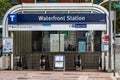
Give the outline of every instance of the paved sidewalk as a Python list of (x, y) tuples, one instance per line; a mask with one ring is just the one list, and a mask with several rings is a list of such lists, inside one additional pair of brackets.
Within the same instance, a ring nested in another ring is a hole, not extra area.
[[(113, 77), (113, 73), (101, 72), (87, 72), (71, 71), (0, 71), (0, 80), (117, 80), (116, 77)], [(118, 74), (117, 77), (119, 77)]]

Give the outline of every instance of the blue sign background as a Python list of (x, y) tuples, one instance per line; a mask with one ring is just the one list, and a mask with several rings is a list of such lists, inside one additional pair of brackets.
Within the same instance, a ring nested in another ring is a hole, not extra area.
[(87, 24), (72, 24), (72, 27), (77, 28), (86, 28), (87, 26)]
[(16, 23), (17, 21), (17, 14), (9, 14), (8, 17), (8, 22), (12, 23)]
[[(106, 14), (9, 14), (8, 17), (8, 23), (10, 24), (14, 23), (12, 24), (21, 23), (25, 23), (28, 22), (26, 23), (39, 22), (104, 22), (105, 24), (106, 20)], [(15, 20), (11, 21), (11, 19), (10, 15), (15, 15), (15, 19), (14, 17)]]

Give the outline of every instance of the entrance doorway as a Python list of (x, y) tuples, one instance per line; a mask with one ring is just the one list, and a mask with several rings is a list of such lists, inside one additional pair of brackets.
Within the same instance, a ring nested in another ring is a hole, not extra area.
[[(66, 70), (77, 70), (75, 66), (82, 67), (82, 69), (97, 69), (99, 66), (99, 58), (101, 55), (101, 42), (100, 44), (101, 38), (101, 31), (25, 31), (15, 31), (14, 34), (14, 65), (16, 66), (15, 69), (19, 69), (16, 67), (22, 67), (22, 69), (40, 70), (44, 70), (41, 68), (41, 63), (40, 60), (42, 59), (46, 59), (44, 60), (48, 62), (42, 64), (43, 66), (47, 65), (44, 69), (45, 70), (54, 70), (53, 62), (54, 60), (54, 55), (64, 55), (65, 57), (65, 64)], [(79, 55), (79, 62), (80, 66), (76, 65), (76, 57), (78, 57)], [(16, 57), (20, 56), (19, 60), (16, 60)], [(17, 63), (20, 62), (21, 66), (18, 66)]]

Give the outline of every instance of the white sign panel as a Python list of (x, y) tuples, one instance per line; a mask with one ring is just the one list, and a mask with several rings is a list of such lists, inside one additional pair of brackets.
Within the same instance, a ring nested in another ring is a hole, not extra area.
[(53, 52), (58, 52), (59, 50), (59, 35), (57, 34), (50, 34), (50, 51)]
[(64, 67), (63, 64), (63, 62), (55, 62), (55, 67), (59, 68)]
[(54, 30), (60, 30), (58, 31), (63, 30), (61, 31), (66, 30), (71, 30), (69, 31), (80, 30), (78, 31), (83, 30), (81, 31), (86, 30), (106, 30), (106, 24), (17, 24), (19, 25), (15, 24), (10, 24), (12, 25), (8, 25), (8, 30), (11, 31), (36, 31), (40, 30), (38, 31), (49, 30), (47, 31)]
[[(64, 34), (60, 34), (60, 37), (59, 37), (59, 34), (50, 34), (50, 50), (51, 52), (59, 52), (59, 47), (60, 47), (60, 51), (64, 51)], [(60, 46), (59, 43), (60, 43)], [(59, 39), (60, 38), (60, 39)], [(60, 40), (60, 41), (59, 41)]]
[(55, 61), (64, 61), (63, 56), (55, 56)]
[(13, 38), (3, 38), (3, 52), (6, 53), (13, 53)]
[(105, 43), (102, 43), (102, 51), (109, 51), (109, 44)]
[(65, 60), (63, 55), (57, 55), (55, 56), (54, 57), (54, 69), (64, 69), (65, 67), (64, 63), (65, 63), (64, 59)]

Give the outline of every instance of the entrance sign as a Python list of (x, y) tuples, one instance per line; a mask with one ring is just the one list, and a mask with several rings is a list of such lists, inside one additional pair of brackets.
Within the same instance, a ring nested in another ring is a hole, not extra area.
[(7, 37), (9, 38), (3, 38), (3, 52), (6, 53), (13, 53), (13, 38), (11, 38)]
[(59, 70), (64, 70), (65, 68), (65, 56), (61, 55), (55, 55), (54, 58), (54, 69)]
[(99, 22), (106, 23), (106, 14), (9, 14), (8, 17), (8, 23), (10, 24), (25, 23), (41, 22), (43, 23), (46, 22), (44, 23), (49, 22), (53, 22), (56, 23), (54, 22), (58, 23), (59, 21), (59, 23), (63, 22), (61, 23), (66, 22)]
[(41, 30), (39, 31), (48, 30), (57, 30), (61, 31), (66, 30), (71, 30), (69, 31), (77, 30), (81, 31), (88, 30), (104, 30), (108, 29), (106, 27), (106, 14), (9, 14), (8, 17), (8, 30), (11, 31), (36, 31)]

